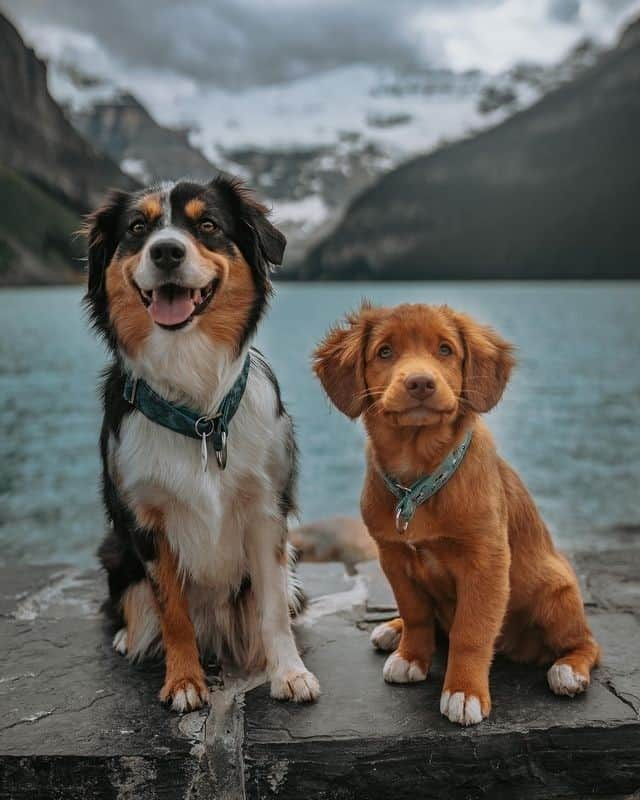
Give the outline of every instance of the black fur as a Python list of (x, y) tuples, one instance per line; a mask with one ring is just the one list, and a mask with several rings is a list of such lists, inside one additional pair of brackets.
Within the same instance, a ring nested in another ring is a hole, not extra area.
[[(268, 221), (266, 207), (257, 202), (252, 195), (238, 180), (220, 176), (206, 184), (183, 181), (172, 186), (169, 196), (172, 224), (183, 228), (210, 249), (231, 256), (239, 250), (251, 268), (256, 288), (256, 295), (239, 348), (253, 335), (271, 296), (270, 266), (282, 264), (286, 241), (285, 236)], [(143, 236), (135, 235), (130, 230), (131, 223), (141, 216), (136, 204), (146, 195), (162, 191), (161, 187), (151, 187), (133, 195), (118, 190), (110, 193), (101, 207), (87, 217), (85, 226), (88, 238), (88, 288), (85, 297), (85, 304), (95, 327), (105, 338), (114, 353), (118, 348), (109, 322), (105, 284), (105, 274), (115, 254), (125, 255), (139, 251), (155, 226), (148, 227)], [(205, 203), (205, 215), (217, 224), (217, 230), (209, 234), (202, 234), (184, 212), (187, 201), (198, 198)]]
[(286, 449), (290, 459), (289, 470), (285, 484), (279, 494), (279, 507), (284, 517), (297, 511), (296, 491), (298, 478), (298, 449), (295, 436), (294, 424), (284, 405), (278, 381), (270, 365), (261, 352), (256, 347), (251, 347), (252, 367), (259, 369), (272, 385), (277, 401), (276, 413), (279, 418), (286, 417), (288, 422), (286, 433), (287, 438)]
[[(162, 190), (153, 188), (134, 194), (116, 191), (107, 196), (105, 203), (87, 218), (86, 227), (88, 238), (88, 283), (85, 301), (93, 325), (105, 339), (113, 354), (113, 361), (104, 374), (102, 396), (104, 413), (100, 439), (102, 463), (102, 494), (109, 529), (98, 551), (99, 558), (108, 575), (110, 598), (105, 608), (118, 623), (122, 624), (120, 601), (126, 588), (148, 576), (144, 565), (157, 557), (153, 533), (139, 527), (132, 512), (121, 497), (109, 467), (108, 444), (110, 437), (119, 438), (122, 421), (133, 409), (122, 396), (125, 378), (115, 333), (110, 323), (106, 288), (106, 273), (115, 255), (123, 256), (140, 251), (154, 226), (145, 229), (144, 236), (134, 235), (131, 225), (142, 216), (137, 204), (144, 196)], [(238, 344), (239, 350), (253, 334), (271, 295), (270, 264), (281, 264), (286, 242), (285, 237), (267, 221), (265, 208), (255, 201), (239, 182), (221, 176), (208, 184), (180, 182), (170, 190), (171, 223), (185, 229), (208, 248), (231, 257), (239, 250), (251, 268), (256, 288), (256, 295), (242, 340)], [(284, 515), (295, 508), (294, 491), (297, 468), (297, 453), (291, 425), (290, 433), (291, 471), (281, 496), (280, 505)], [(217, 229), (211, 234), (203, 235), (184, 211), (186, 204), (193, 198), (200, 198), (206, 206), (205, 215), (216, 223)], [(253, 356), (255, 361), (271, 383), (276, 395), (278, 416), (286, 415), (275, 375), (262, 356)], [(155, 225), (163, 224), (160, 218)]]
[(155, 559), (155, 549), (152, 538), (137, 526), (133, 513), (120, 496), (109, 470), (108, 443), (110, 436), (118, 440), (122, 421), (133, 410), (123, 397), (124, 371), (117, 360), (105, 372), (102, 387), (104, 413), (100, 439), (100, 448), (102, 463), (102, 496), (109, 529), (98, 551), (98, 557), (108, 576), (109, 600), (104, 609), (120, 623), (120, 600), (127, 587), (145, 578), (146, 574), (144, 562)]

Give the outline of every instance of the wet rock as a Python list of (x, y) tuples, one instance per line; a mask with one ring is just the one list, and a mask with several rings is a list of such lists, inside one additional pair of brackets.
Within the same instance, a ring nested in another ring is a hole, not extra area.
[(273, 701), (261, 675), (249, 680), (226, 669), (210, 668), (211, 708), (179, 717), (165, 710), (156, 699), (163, 673), (161, 662), (131, 665), (112, 651), (109, 631), (96, 610), (107, 589), (99, 572), (81, 572), (65, 566), (0, 569), (0, 798), (227, 798), (380, 798), (492, 797), (544, 798), (630, 795), (640, 784), (640, 618), (635, 550), (576, 557), (578, 571), (593, 593), (588, 615), (606, 654), (587, 694), (576, 699), (556, 698), (547, 689), (544, 671), (497, 659), (491, 676), (494, 707), (491, 718), (477, 728), (463, 730), (443, 719), (438, 710), (445, 654), (439, 650), (426, 683), (394, 687), (381, 680), (384, 655), (374, 652), (367, 639), (374, 618), (395, 614), (392, 595), (375, 561), (359, 566), (356, 576), (346, 576), (343, 564), (300, 564), (300, 572), (312, 601), (296, 631), (307, 665), (319, 676), (324, 694), (312, 707)]

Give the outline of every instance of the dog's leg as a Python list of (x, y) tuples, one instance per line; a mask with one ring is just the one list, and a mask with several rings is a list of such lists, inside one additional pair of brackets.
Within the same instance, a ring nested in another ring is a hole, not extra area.
[(383, 668), (383, 676), (386, 681), (392, 683), (416, 682), (426, 679), (435, 647), (435, 624), (432, 604), (429, 598), (407, 574), (406, 565), (406, 547), (386, 544), (379, 547), (380, 562), (393, 590), (401, 617), (400, 636), (397, 650), (388, 657)]
[(465, 725), (476, 724), (489, 715), (491, 708), (491, 701), (489, 689), (489, 672), (494, 653), (495, 642), (502, 626), (508, 602), (509, 584), (509, 552), (505, 547), (486, 551), (483, 555), (466, 553), (456, 564), (456, 609), (449, 635), (449, 650), (447, 667), (440, 706), (441, 713), (453, 722)]
[(583, 601), (575, 578), (573, 583), (553, 592), (540, 596), (535, 616), (543, 628), (545, 644), (559, 657), (547, 672), (548, 685), (554, 693), (559, 695), (574, 696), (584, 691), (589, 686), (591, 669), (599, 662), (600, 649), (590, 630), (585, 616)]
[(208, 701), (209, 696), (203, 669), (200, 662), (194, 629), (191, 621), (183, 583), (178, 574), (177, 562), (164, 535), (157, 534), (157, 558), (149, 570), (150, 576), (158, 611), (165, 655), (165, 682), (160, 693), (160, 699), (164, 702), (171, 702), (172, 709), (180, 712), (198, 708)]
[(397, 649), (400, 641), (403, 629), (403, 623), (402, 618), (396, 618), (380, 624), (373, 629), (370, 639), (372, 645), (378, 650), (385, 652), (392, 652)]
[(320, 687), (317, 679), (305, 666), (298, 652), (291, 627), (288, 593), (286, 538), (286, 521), (265, 516), (253, 523), (252, 528), (253, 541), (250, 550), (252, 584), (261, 616), (260, 623), (267, 663), (267, 668), (271, 683), (271, 694), (274, 698), (305, 702), (316, 700), (320, 693)]

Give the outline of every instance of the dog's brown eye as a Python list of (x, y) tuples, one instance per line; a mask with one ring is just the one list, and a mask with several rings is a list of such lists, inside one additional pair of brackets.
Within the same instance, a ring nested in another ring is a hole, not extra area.
[(199, 222), (198, 228), (199, 227), (200, 232), (207, 234), (212, 233), (217, 227), (213, 221), (209, 219), (204, 219)]
[(453, 351), (450, 345), (446, 343), (441, 343), (438, 351), (440, 356), (449, 356), (453, 354)]
[(383, 359), (387, 359), (391, 357), (393, 353), (392, 348), (388, 345), (384, 345), (378, 349), (378, 357)]
[(146, 223), (141, 220), (137, 220), (130, 224), (129, 230), (132, 234), (136, 235), (140, 235), (144, 233), (146, 229)]

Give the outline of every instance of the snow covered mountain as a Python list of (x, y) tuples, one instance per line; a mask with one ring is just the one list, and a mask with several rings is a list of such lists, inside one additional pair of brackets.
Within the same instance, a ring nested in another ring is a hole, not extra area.
[[(287, 263), (294, 266), (315, 242), (333, 227), (350, 201), (379, 176), (406, 160), (489, 127), (532, 103), (551, 88), (574, 77), (598, 57), (599, 50), (593, 42), (583, 42), (554, 68), (522, 63), (495, 77), (476, 70), (463, 72), (428, 68), (403, 73), (365, 65), (349, 65), (284, 83), (230, 90), (211, 85), (203, 90), (201, 86), (171, 74), (159, 82), (157, 73), (146, 80), (138, 74), (134, 83), (108, 57), (80, 37), (70, 42), (68, 36), (59, 41), (49, 38), (46, 42), (50, 91), (82, 133), (120, 162), (120, 168), (138, 178), (159, 177), (163, 164), (168, 177), (184, 171), (199, 178), (209, 165), (240, 175), (275, 207), (274, 217), (290, 238)], [(136, 125), (129, 123), (134, 110)]]

